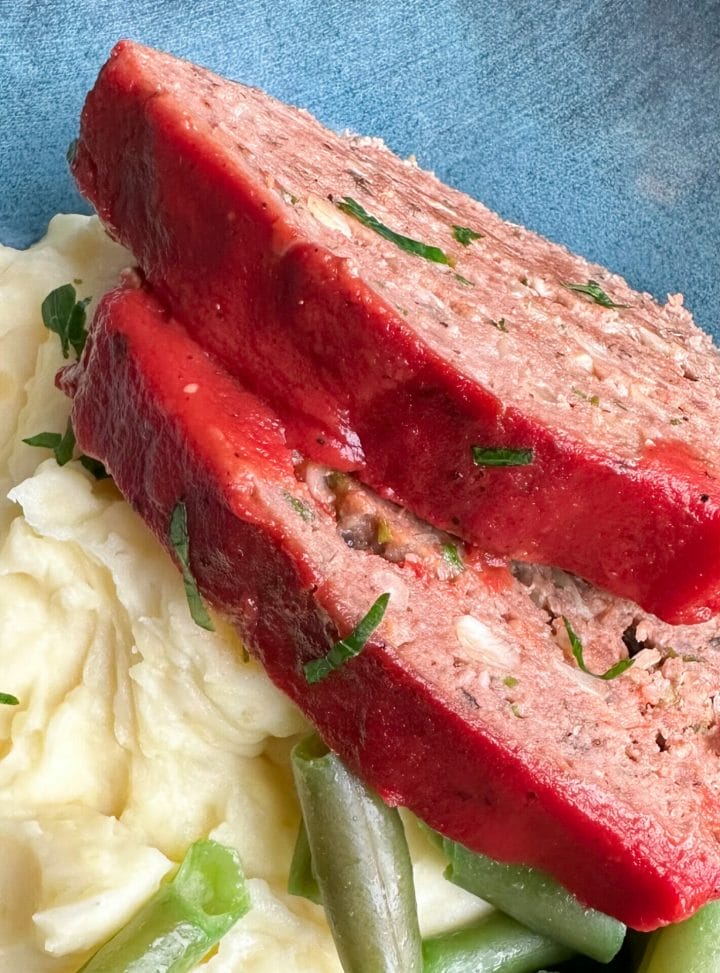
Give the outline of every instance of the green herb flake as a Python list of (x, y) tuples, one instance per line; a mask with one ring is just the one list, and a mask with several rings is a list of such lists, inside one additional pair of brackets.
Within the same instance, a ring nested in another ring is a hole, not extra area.
[(325, 656), (307, 663), (303, 666), (305, 677), (308, 683), (313, 684), (323, 680), (333, 671), (342, 667), (346, 662), (360, 653), (365, 646), (372, 634), (382, 621), (390, 598), (390, 593), (384, 593), (378, 597), (367, 613), (347, 636), (336, 643)]
[(600, 402), (599, 396), (595, 394), (588, 396), (585, 392), (578, 388), (573, 386), (571, 389), (572, 392), (580, 398), (587, 402), (593, 406), (599, 406)]
[(61, 433), (43, 432), (31, 437), (21, 440), (30, 446), (51, 449), (55, 449), (59, 444), (62, 438)]
[(475, 240), (483, 238), (484, 234), (473, 230), (471, 228), (454, 225), (452, 227), (452, 235), (457, 242), (466, 247), (470, 245)]
[(614, 679), (633, 665), (635, 659), (629, 658), (625, 658), (620, 660), (603, 673), (594, 673), (588, 669), (584, 661), (582, 642), (574, 631), (568, 619), (564, 616), (562, 616), (563, 621), (570, 643), (573, 655), (579, 668), (588, 675), (607, 681)]
[(444, 560), (453, 571), (458, 574), (465, 570), (465, 565), (457, 546), (451, 542), (442, 543), (442, 555)]
[(511, 710), (514, 716), (519, 719), (525, 719), (526, 715), (522, 712), (518, 704), (512, 702), (511, 706)]
[[(31, 437), (21, 440), (28, 445), (52, 450), (59, 466), (65, 466), (72, 458), (76, 442), (70, 418), (64, 434), (49, 432), (43, 432)], [(82, 453), (78, 458), (82, 466), (98, 480), (109, 478), (110, 475), (100, 461)]]
[(511, 675), (508, 675), (502, 680), (504, 685), (509, 688), (515, 688), (519, 684), (519, 680), (515, 677)]
[(306, 522), (312, 522), (314, 518), (314, 515), (312, 510), (305, 502), (286, 491), (283, 494), (289, 504), (298, 515)]
[(490, 320), (490, 324), (498, 330), (504, 333), (508, 333), (508, 330), (504, 316), (496, 321), (491, 319)]
[(168, 533), (168, 540), (176, 555), (181, 567), (186, 596), (191, 616), (198, 626), (209, 631), (214, 631), (214, 625), (205, 607), (196, 582), (191, 570), (189, 560), (189, 542), (187, 522), (187, 512), (185, 503), (181, 501), (174, 506), (171, 516)]
[(347, 474), (337, 471), (333, 471), (326, 476), (326, 482), (333, 493), (340, 499), (344, 498), (350, 490), (351, 484), (351, 480)]
[(597, 304), (605, 308), (614, 309), (628, 308), (631, 305), (615, 303), (599, 285), (595, 280), (589, 280), (586, 284), (563, 282), (562, 286), (571, 291), (583, 294), (591, 298)]
[(533, 463), (534, 453), (533, 448), (505, 448), (485, 447), (474, 445), (472, 449), (473, 462), (476, 466), (487, 467), (508, 467), (529, 465)]
[(63, 357), (68, 359), (71, 346), (79, 359), (87, 339), (86, 324), (86, 308), (91, 299), (88, 297), (77, 301), (75, 287), (71, 284), (65, 284), (49, 293), (41, 305), (42, 320), (46, 328), (60, 336)]
[(98, 481), (109, 478), (110, 476), (102, 462), (84, 454), (79, 457), (79, 461), (84, 468)]
[(8, 693), (0, 692), (0, 705), (5, 705), (14, 706), (19, 705), (19, 699), (13, 695)]
[(380, 517), (378, 521), (376, 530), (377, 536), (377, 543), (380, 545), (385, 545), (391, 542), (392, 538), (392, 533), (389, 522), (384, 518)]
[(65, 466), (72, 458), (76, 442), (74, 432), (70, 418), (68, 418), (66, 429), (58, 444), (54, 449), (55, 458), (59, 467)]
[(405, 251), (432, 262), (453, 266), (455, 262), (453, 257), (437, 247), (428, 245), (414, 239), (395, 232), (366, 211), (363, 207), (352, 198), (346, 196), (335, 205), (343, 212), (355, 218), (362, 224)]
[(674, 426), (681, 425), (682, 423), (682, 419), (675, 417), (670, 419), (670, 424)]
[(74, 161), (77, 150), (78, 143), (78, 139), (74, 137), (69, 143), (66, 150), (66, 158), (68, 165), (72, 165)]
[(459, 273), (455, 273), (454, 276), (457, 281), (462, 284), (466, 286), (474, 286), (473, 282), (469, 280)]
[(51, 449), (59, 466), (64, 466), (71, 460), (75, 446), (75, 437), (70, 418), (68, 419), (65, 434), (47, 432), (43, 432), (22, 440), (25, 444), (36, 447)]

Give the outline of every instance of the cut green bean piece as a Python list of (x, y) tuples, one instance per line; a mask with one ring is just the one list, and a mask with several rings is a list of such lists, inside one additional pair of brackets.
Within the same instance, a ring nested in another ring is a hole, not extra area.
[(573, 955), (572, 951), (547, 937), (534, 932), (507, 916), (497, 912), (484, 917), (473, 925), (426, 939), (423, 944), (424, 973), (534, 973), (544, 964), (561, 962)]
[(289, 894), (305, 898), (317, 904), (322, 904), (322, 899), (312, 866), (312, 857), (304, 821), (301, 818), (291, 863), (287, 889)]
[(79, 973), (186, 973), (195, 967), (228, 930), (249, 910), (250, 902), (241, 865), (236, 852), (214, 841), (206, 840), (197, 842), (190, 847), (179, 869), (171, 881), (164, 883), (136, 915), (83, 966)]
[(469, 851), (464, 846), (443, 838), (442, 847), (450, 862), (444, 876), (453, 883), (479, 896), (500, 910), (536, 932), (563, 944), (573, 951), (582, 953), (605, 964), (620, 950), (627, 929), (620, 921), (600, 912), (583, 906), (575, 897), (552, 878), (539, 870), (526, 866), (502, 863), (480, 854)]
[(720, 901), (714, 901), (707, 904), (691, 917), (679, 923), (668, 926), (654, 933), (650, 939), (642, 962), (638, 973), (678, 973), (684, 971), (695, 973), (717, 973), (720, 963)]
[(422, 969), (422, 951), (416, 911), (412, 866), (400, 816), (344, 767), (343, 763), (314, 735), (298, 744), (293, 751), (292, 762), (296, 786), (306, 827), (314, 872), (344, 973), (419, 973)]

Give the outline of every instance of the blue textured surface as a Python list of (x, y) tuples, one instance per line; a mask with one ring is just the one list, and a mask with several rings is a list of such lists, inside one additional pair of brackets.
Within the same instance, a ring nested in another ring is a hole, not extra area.
[(0, 0), (0, 147), (3, 181), (0, 197), (0, 241), (23, 246), (40, 236), (51, 214), (83, 207), (66, 172), (64, 152), (75, 131), (83, 96), (117, 37), (129, 36), (203, 63), (221, 73), (261, 86), (283, 99), (309, 108), (329, 125), (380, 135), (399, 153), (415, 152), (422, 164), (499, 211), (624, 274), (632, 284), (663, 299), (668, 291), (682, 290), (699, 322), (719, 334), (720, 172), (720, 1), (706, 0), (678, 6), (668, 0), (572, 2), (490, 2), (486, 0), (235, 0), (127, 0), (123, 4), (88, 0)]

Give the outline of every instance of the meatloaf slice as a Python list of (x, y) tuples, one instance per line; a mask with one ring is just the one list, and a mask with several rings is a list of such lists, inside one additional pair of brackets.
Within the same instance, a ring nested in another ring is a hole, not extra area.
[[(716, 453), (720, 359), (709, 338), (698, 330), (676, 296), (663, 307), (629, 288), (623, 280), (512, 224), (390, 152), (378, 140), (333, 134), (305, 113), (186, 62), (124, 41), (116, 47), (86, 102), (73, 169), (76, 179), (116, 237), (134, 251), (148, 278), (204, 348), (282, 414), (290, 441), (316, 460), (357, 473), (363, 480), (435, 524), (498, 554), (564, 567), (674, 622), (702, 621), (720, 609), (720, 496)], [(509, 466), (486, 465), (500, 457), (486, 450), (510, 449)]]
[[(332, 747), (389, 802), (407, 805), (431, 826), (473, 848), (502, 859), (532, 864), (552, 874), (586, 902), (643, 930), (681, 918), (720, 892), (720, 824), (717, 699), (720, 670), (717, 623), (674, 629), (562, 573), (516, 565), (517, 580), (505, 566), (429, 527), (344, 474), (316, 465), (288, 447), (282, 423), (264, 403), (241, 388), (146, 291), (125, 286), (102, 300), (82, 361), (60, 375), (60, 385), (73, 396), (73, 425), (82, 450), (104, 461), (122, 491), (166, 547), (172, 512), (180, 501), (186, 505), (191, 569), (204, 595), (235, 623), (274, 681), (295, 700)], [(352, 629), (384, 592), (390, 595), (387, 612), (363, 651), (318, 683), (308, 683), (303, 665), (322, 656)], [(635, 665), (613, 680), (596, 679), (577, 668), (559, 614), (566, 614), (585, 642), (587, 667), (599, 669), (627, 654), (622, 638), (632, 632)]]

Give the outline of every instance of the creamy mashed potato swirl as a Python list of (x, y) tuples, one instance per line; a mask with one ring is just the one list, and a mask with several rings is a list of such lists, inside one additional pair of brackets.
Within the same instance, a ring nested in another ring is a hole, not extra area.
[[(0, 973), (75, 973), (93, 951), (136, 912), (195, 840), (208, 835), (238, 850), (247, 875), (253, 906), (200, 968), (208, 973), (327, 973), (341, 970), (321, 908), (286, 893), (287, 875), (299, 817), (289, 766), (289, 749), (308, 726), (296, 707), (274, 688), (258, 664), (244, 658), (238, 635), (219, 617), (213, 634), (200, 629), (191, 621), (179, 572), (109, 480), (97, 482), (75, 461), (60, 469), (50, 451), (25, 445), (21, 439), (46, 431), (63, 432), (70, 404), (54, 386), (54, 374), (63, 363), (59, 339), (42, 325), (40, 303), (53, 288), (74, 281), (79, 297), (100, 297), (132, 258), (106, 237), (96, 219), (62, 215), (52, 220), (47, 237), (27, 252), (0, 248), (0, 690), (18, 696), (19, 706), (0, 706)], [(442, 861), (408, 818), (422, 932), (426, 935), (479, 916), (487, 907), (442, 879)]]

